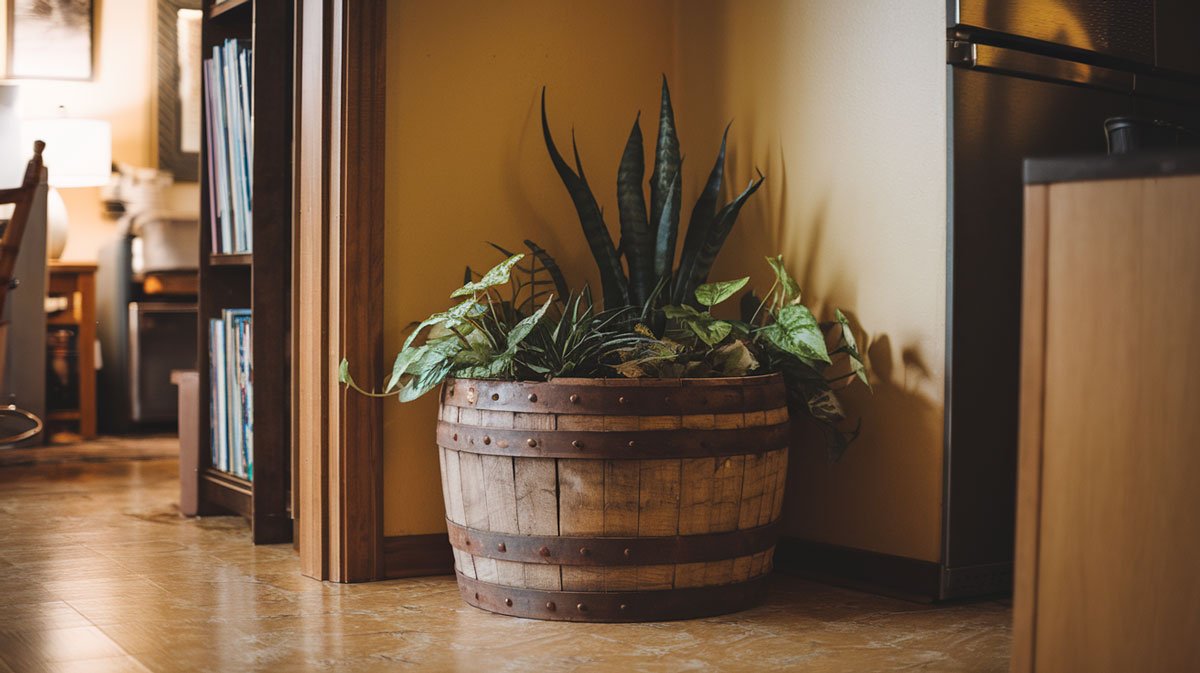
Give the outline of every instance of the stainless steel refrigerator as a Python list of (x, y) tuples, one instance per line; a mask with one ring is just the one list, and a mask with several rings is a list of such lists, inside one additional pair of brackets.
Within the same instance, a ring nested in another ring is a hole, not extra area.
[[(1104, 119), (1132, 115), (1200, 128), (1200, 0), (948, 0), (947, 72), (949, 117), (948, 170), (949, 179), (945, 470), (941, 597), (953, 598), (1007, 591), (1010, 586), (1015, 514), (1022, 233), (1022, 158), (1106, 152)], [(1078, 325), (1079, 330), (1103, 329), (1103, 325)]]

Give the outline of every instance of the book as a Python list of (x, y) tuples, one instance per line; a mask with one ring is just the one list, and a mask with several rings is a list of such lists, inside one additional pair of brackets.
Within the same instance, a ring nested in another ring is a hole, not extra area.
[(215, 454), (214, 467), (223, 471), (230, 471), (229, 454), (227, 381), (225, 361), (226, 353), (224, 321), (219, 319), (211, 319), (210, 324), (210, 357), (212, 373), (211, 390), (215, 406), (213, 416), (215, 423), (212, 440), (214, 445)]
[(211, 379), (210, 426), (212, 430), (213, 467), (248, 480), (253, 478), (253, 408), (252, 317), (250, 309), (223, 309), (220, 318), (210, 319), (210, 363)]
[(205, 127), (208, 134), (207, 171), (209, 176), (210, 222), (214, 243), (213, 252), (225, 254), (248, 253), (253, 249), (252, 184), (253, 165), (252, 154), (253, 127), (252, 86), (253, 54), (248, 40), (227, 39), (222, 44), (212, 46), (210, 57), (204, 60), (205, 105)]

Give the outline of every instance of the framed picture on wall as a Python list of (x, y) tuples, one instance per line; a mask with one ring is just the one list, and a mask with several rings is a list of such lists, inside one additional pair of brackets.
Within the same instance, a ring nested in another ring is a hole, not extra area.
[(90, 80), (93, 76), (93, 0), (8, 0), (7, 26), (8, 30), (7, 76), (11, 78), (28, 79)]
[(200, 84), (202, 69), (201, 26), (203, 15), (200, 0), (157, 0), (157, 102), (158, 168), (172, 172), (177, 181), (193, 182), (198, 179), (199, 155), (202, 120)]

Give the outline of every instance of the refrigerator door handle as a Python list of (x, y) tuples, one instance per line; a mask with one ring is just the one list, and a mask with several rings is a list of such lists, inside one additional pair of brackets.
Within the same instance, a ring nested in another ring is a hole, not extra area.
[(1060, 59), (1022, 51), (952, 39), (947, 40), (947, 63), (954, 66), (1037, 80), (1097, 88), (1124, 94), (1133, 94), (1135, 79), (1134, 74), (1093, 65)]

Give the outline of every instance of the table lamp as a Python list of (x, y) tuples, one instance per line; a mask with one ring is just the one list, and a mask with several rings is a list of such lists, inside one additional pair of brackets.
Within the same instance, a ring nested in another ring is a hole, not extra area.
[(42, 140), (47, 144), (43, 154), (50, 188), (47, 199), (48, 255), (50, 259), (59, 259), (66, 245), (68, 229), (68, 212), (58, 189), (106, 186), (111, 176), (111, 127), (108, 121), (62, 117), (53, 119), (27, 120), (22, 125), (23, 146), (32, 147), (33, 140)]

